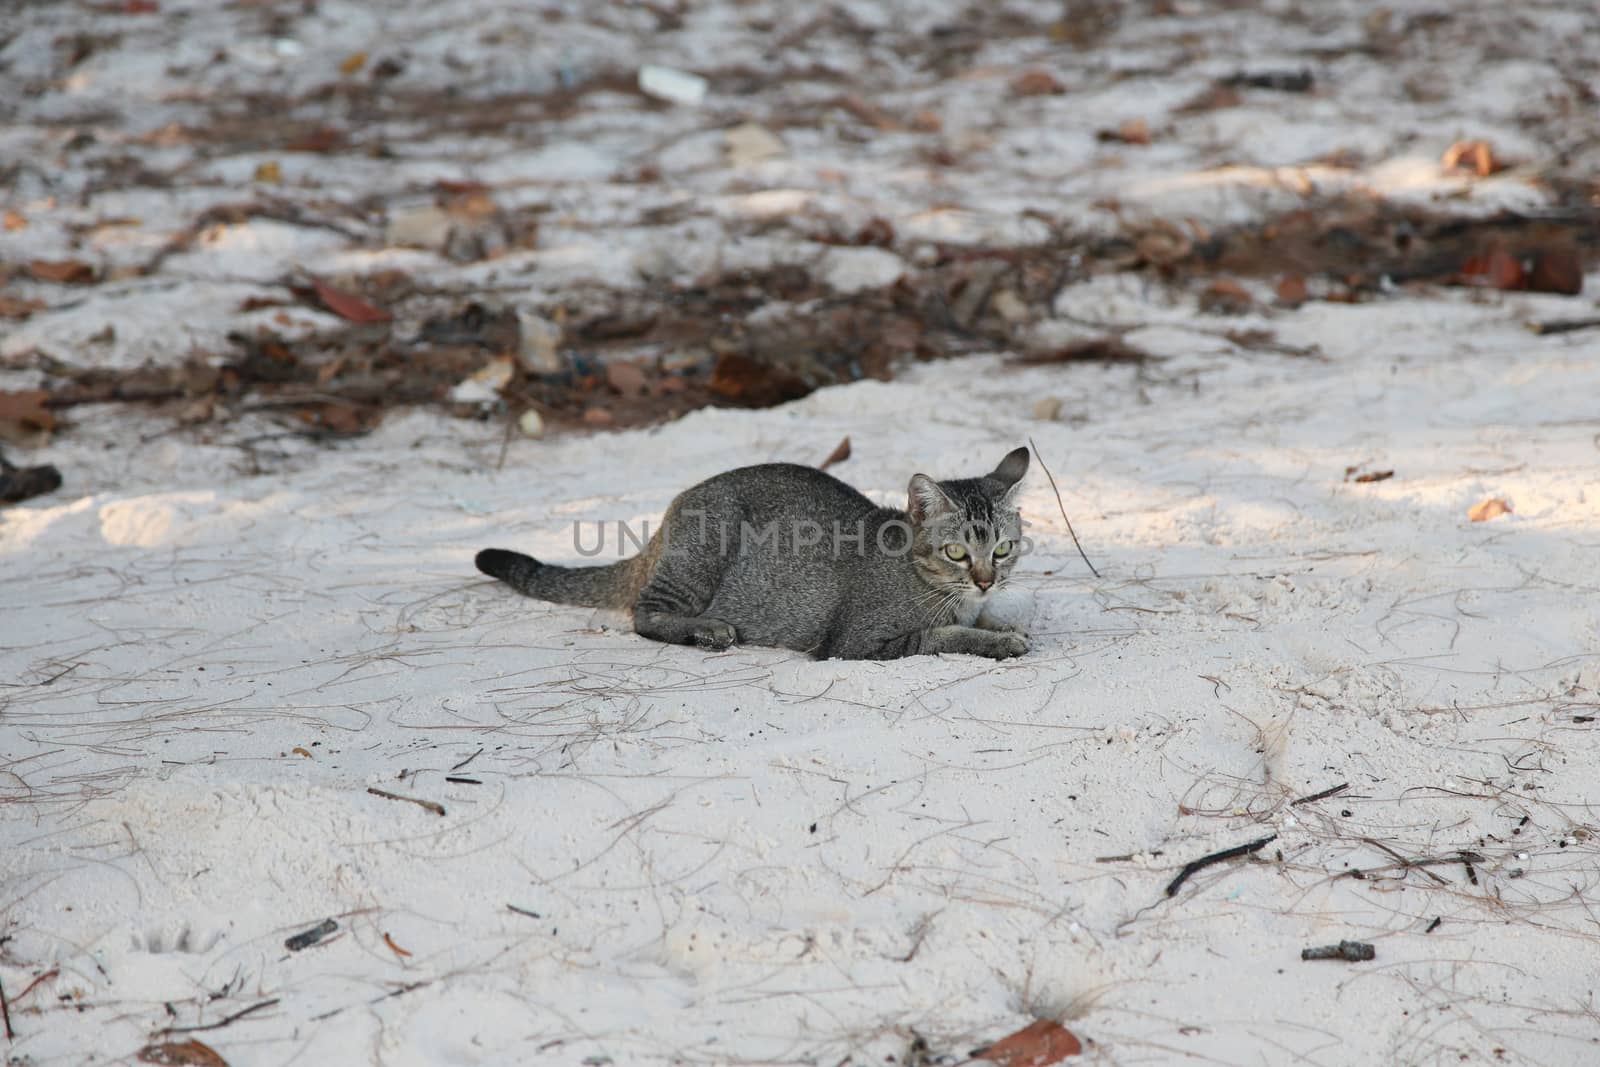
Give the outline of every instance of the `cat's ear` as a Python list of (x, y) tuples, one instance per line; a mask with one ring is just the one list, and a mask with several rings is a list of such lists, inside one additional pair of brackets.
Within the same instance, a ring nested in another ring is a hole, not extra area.
[(914, 475), (910, 481), (908, 489), (908, 512), (913, 522), (919, 524), (926, 522), (929, 518), (954, 508), (953, 503), (938, 484), (928, 476), (919, 473)]
[(1019, 447), (1008, 454), (987, 477), (1001, 483), (1008, 491), (1015, 487), (1026, 473), (1029, 465), (1030, 454), (1028, 447)]

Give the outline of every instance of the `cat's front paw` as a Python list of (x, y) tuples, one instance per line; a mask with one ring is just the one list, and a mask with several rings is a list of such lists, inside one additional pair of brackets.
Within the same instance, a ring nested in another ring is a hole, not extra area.
[(717, 651), (725, 650), (733, 645), (737, 637), (737, 632), (731, 624), (718, 620), (707, 620), (700, 623), (695, 629), (693, 635), (695, 644), (701, 648)]
[(1029, 641), (1026, 635), (1019, 631), (997, 633), (994, 642), (994, 658), (999, 659), (1018, 658), (1028, 653), (1030, 646)]

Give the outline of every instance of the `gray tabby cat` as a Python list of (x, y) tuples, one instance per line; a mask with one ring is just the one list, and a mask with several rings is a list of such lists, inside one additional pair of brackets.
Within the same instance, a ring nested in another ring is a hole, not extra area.
[(878, 507), (859, 492), (817, 468), (781, 463), (745, 467), (714, 476), (677, 496), (641, 555), (596, 568), (553, 566), (503, 548), (482, 550), (475, 559), (479, 570), (532, 597), (560, 603), (631, 610), (636, 633), (655, 640), (723, 650), (734, 643), (786, 647), (821, 658), (886, 659), (948, 651), (1001, 659), (1022, 655), (1029, 649), (1025, 635), (989, 616), (991, 593), (1005, 582), (1019, 554), (1022, 530), (1014, 499), (1030, 460), (1027, 448), (1017, 448), (983, 477), (939, 482), (919, 473), (910, 480), (908, 510)]

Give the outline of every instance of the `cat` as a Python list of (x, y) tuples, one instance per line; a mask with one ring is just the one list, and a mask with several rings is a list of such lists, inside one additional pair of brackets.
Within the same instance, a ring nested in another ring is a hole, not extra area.
[(1003, 659), (1024, 655), (1029, 647), (1025, 633), (991, 614), (993, 592), (1005, 584), (1024, 546), (1015, 498), (1029, 463), (1028, 448), (1017, 448), (985, 476), (939, 482), (920, 473), (910, 479), (906, 510), (877, 506), (861, 493), (819, 469), (787, 463), (752, 465), (716, 475), (679, 494), (641, 554), (608, 565), (587, 567), (550, 566), (519, 552), (490, 548), (476, 554), (477, 569), (532, 597), (559, 603), (631, 610), (635, 632), (653, 640), (719, 650), (741, 644), (783, 647), (821, 658), (882, 660), (947, 651)]

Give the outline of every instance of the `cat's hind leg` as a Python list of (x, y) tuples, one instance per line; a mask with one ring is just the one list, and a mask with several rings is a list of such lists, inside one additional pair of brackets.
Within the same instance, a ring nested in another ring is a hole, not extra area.
[(650, 577), (640, 592), (633, 609), (635, 632), (647, 638), (670, 643), (692, 645), (717, 650), (728, 648), (739, 638), (734, 624), (704, 614), (714, 598), (730, 560), (728, 549), (716, 523), (702, 512), (686, 514), (675, 507), (663, 521), (661, 550)]

